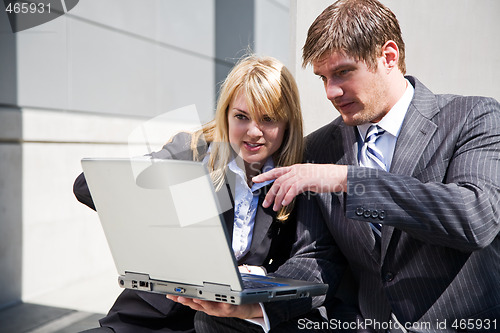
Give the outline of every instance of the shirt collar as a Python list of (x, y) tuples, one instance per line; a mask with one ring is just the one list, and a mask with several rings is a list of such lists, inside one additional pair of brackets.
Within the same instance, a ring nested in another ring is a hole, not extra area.
[[(234, 173), (241, 178), (244, 182), (246, 185), (246, 175), (244, 171), (239, 167), (236, 161), (236, 157), (233, 157), (229, 163), (228, 164), (228, 168)], [(266, 161), (262, 169), (262, 172), (266, 172), (274, 168), (274, 163), (272, 157), (269, 157)], [(273, 182), (274, 180), (275, 179), (267, 181), (260, 183), (253, 183), (251, 190), (253, 192)]]
[[(262, 173), (272, 170), (275, 167), (274, 164), (272, 157), (269, 157), (265, 163), (262, 169)], [(275, 181), (274, 180), (274, 179), (259, 183), (253, 183), (251, 191), (253, 192)]]
[[(406, 80), (407, 84), (407, 88), (402, 96), (398, 101), (384, 117), (376, 124), (390, 134), (397, 138), (401, 129), (404, 119), (414, 94), (414, 88), (408, 80)], [(368, 128), (374, 123), (368, 123), (357, 126), (359, 133), (364, 140)]]

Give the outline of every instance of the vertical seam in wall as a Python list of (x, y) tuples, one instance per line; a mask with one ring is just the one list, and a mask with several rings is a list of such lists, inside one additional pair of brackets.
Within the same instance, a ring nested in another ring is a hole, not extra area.
[(67, 13), (67, 10), (65, 0), (61, 0), (61, 2), (64, 13)]

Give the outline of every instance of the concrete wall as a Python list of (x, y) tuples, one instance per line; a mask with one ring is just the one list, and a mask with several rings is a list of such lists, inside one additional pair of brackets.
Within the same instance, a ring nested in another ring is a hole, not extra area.
[[(496, 80), (500, 75), (500, 39), (497, 34), (500, 29), (500, 22), (497, 18), (500, 13), (500, 2), (495, 0), (443, 0), (439, 1), (429, 0), (382, 0), (398, 17), (406, 45), (407, 57), (407, 74), (416, 76), (435, 93), (449, 93), (490, 96), (500, 100), (500, 86)], [(295, 0), (291, 2), (294, 39), (292, 53), (296, 76), (300, 88), (306, 123), (306, 131), (310, 132), (338, 116), (337, 112), (326, 99), (321, 81), (314, 76), (310, 67), (305, 70), (301, 68), (301, 52), (309, 26), (324, 9), (334, 1), (330, 0)]]
[[(0, 16), (0, 243), (0, 286), (0, 308), (22, 299), (32, 299), (93, 277), (103, 271), (109, 270), (113, 265), (96, 213), (76, 201), (72, 193), (72, 183), (81, 170), (80, 161), (82, 157), (129, 156), (131, 133), (138, 126), (169, 111), (194, 104), (198, 112), (197, 117), (187, 117), (185, 109), (162, 118), (154, 133), (157, 139), (152, 149), (159, 149), (169, 136), (187, 125), (186, 120), (207, 121), (212, 118), (218, 84), (239, 57), (249, 50), (281, 57), (289, 48), (289, 6), (287, 0), (144, 0), (139, 2), (130, 0), (84, 0), (64, 16), (34, 28), (14, 34), (10, 29), (2, 2)], [(261, 23), (271, 20), (277, 29), (263, 31)]]

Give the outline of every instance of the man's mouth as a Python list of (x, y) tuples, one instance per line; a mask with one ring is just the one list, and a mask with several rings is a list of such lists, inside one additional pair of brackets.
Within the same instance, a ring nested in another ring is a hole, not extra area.
[(334, 106), (337, 108), (341, 108), (339, 109), (345, 108), (350, 106), (355, 102), (343, 102), (341, 103), (334, 103)]

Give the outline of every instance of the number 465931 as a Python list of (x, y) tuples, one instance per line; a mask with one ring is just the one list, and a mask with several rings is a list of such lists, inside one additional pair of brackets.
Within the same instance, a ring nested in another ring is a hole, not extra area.
[(19, 14), (20, 13), (26, 14), (27, 13), (32, 13), (30, 14), (39, 13), (50, 13), (51, 11), (51, 7), (50, 3), (45, 4), (43, 3), (16, 2), (15, 3), (10, 2), (7, 6), (5, 11), (9, 13)]

